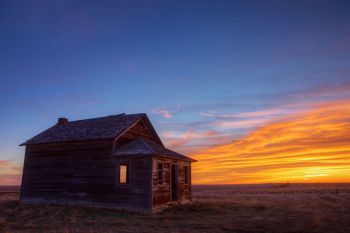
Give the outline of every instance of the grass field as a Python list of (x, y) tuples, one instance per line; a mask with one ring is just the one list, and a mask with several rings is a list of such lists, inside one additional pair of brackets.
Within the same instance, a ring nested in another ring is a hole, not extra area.
[(22, 205), (18, 203), (18, 187), (0, 187), (0, 232), (328, 232), (346, 233), (350, 231), (350, 184), (268, 184), (266, 185), (238, 185), (216, 186), (193, 186), (193, 203), (167, 209), (160, 213), (152, 215), (133, 214), (109, 210), (74, 206)]

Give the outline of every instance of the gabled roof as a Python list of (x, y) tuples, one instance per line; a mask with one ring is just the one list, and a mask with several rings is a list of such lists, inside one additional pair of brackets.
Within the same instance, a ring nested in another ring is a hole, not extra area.
[(194, 162), (197, 161), (193, 159), (168, 149), (162, 146), (142, 138), (139, 138), (134, 140), (129, 143), (122, 146), (115, 151), (112, 155), (117, 156), (128, 156), (132, 155), (139, 156), (157, 156), (174, 159), (178, 159), (188, 161)]
[[(48, 143), (58, 142), (77, 141), (91, 140), (115, 138), (136, 122), (142, 118), (144, 118), (148, 121), (147, 114), (141, 113), (139, 114), (125, 114), (113, 115), (104, 117), (81, 120), (73, 121), (68, 122), (64, 124), (57, 124), (37, 135), (20, 145), (26, 145)], [(161, 142), (158, 136), (155, 132), (151, 125), (151, 130), (153, 130), (156, 136), (159, 140), (161, 144)]]

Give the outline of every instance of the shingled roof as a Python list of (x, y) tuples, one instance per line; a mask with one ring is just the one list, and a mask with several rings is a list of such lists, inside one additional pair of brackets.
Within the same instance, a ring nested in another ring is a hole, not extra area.
[(122, 146), (115, 151), (112, 155), (117, 156), (128, 156), (132, 155), (137, 156), (158, 156), (168, 158), (178, 159), (188, 161), (194, 162), (197, 161), (193, 159), (166, 148), (157, 144), (142, 138), (138, 138), (125, 145)]
[(60, 142), (73, 141), (90, 140), (103, 139), (114, 138), (117, 136), (139, 119), (143, 117), (148, 117), (143, 113), (138, 114), (122, 114), (90, 119), (73, 121), (68, 122), (68, 120), (62, 124), (57, 123), (57, 124), (21, 144), (21, 146), (26, 145), (47, 143)]

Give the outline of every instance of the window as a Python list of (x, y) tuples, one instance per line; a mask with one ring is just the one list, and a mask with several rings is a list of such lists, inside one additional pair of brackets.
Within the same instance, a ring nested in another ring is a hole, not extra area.
[(157, 168), (158, 166), (157, 174), (158, 184), (163, 184), (164, 176), (164, 167), (163, 163), (158, 163)]
[(119, 183), (122, 184), (127, 184), (129, 182), (128, 165), (126, 164), (120, 164), (119, 169)]
[(187, 185), (189, 182), (189, 168), (190, 167), (186, 166), (184, 168), (184, 180)]

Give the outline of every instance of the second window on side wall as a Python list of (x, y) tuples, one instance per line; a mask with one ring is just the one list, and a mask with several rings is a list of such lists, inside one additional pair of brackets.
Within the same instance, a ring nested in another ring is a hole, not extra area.
[(189, 182), (189, 167), (188, 166), (184, 166), (184, 181), (187, 185)]
[(157, 165), (157, 176), (158, 184), (163, 184), (164, 178), (164, 167), (163, 163), (158, 162)]

